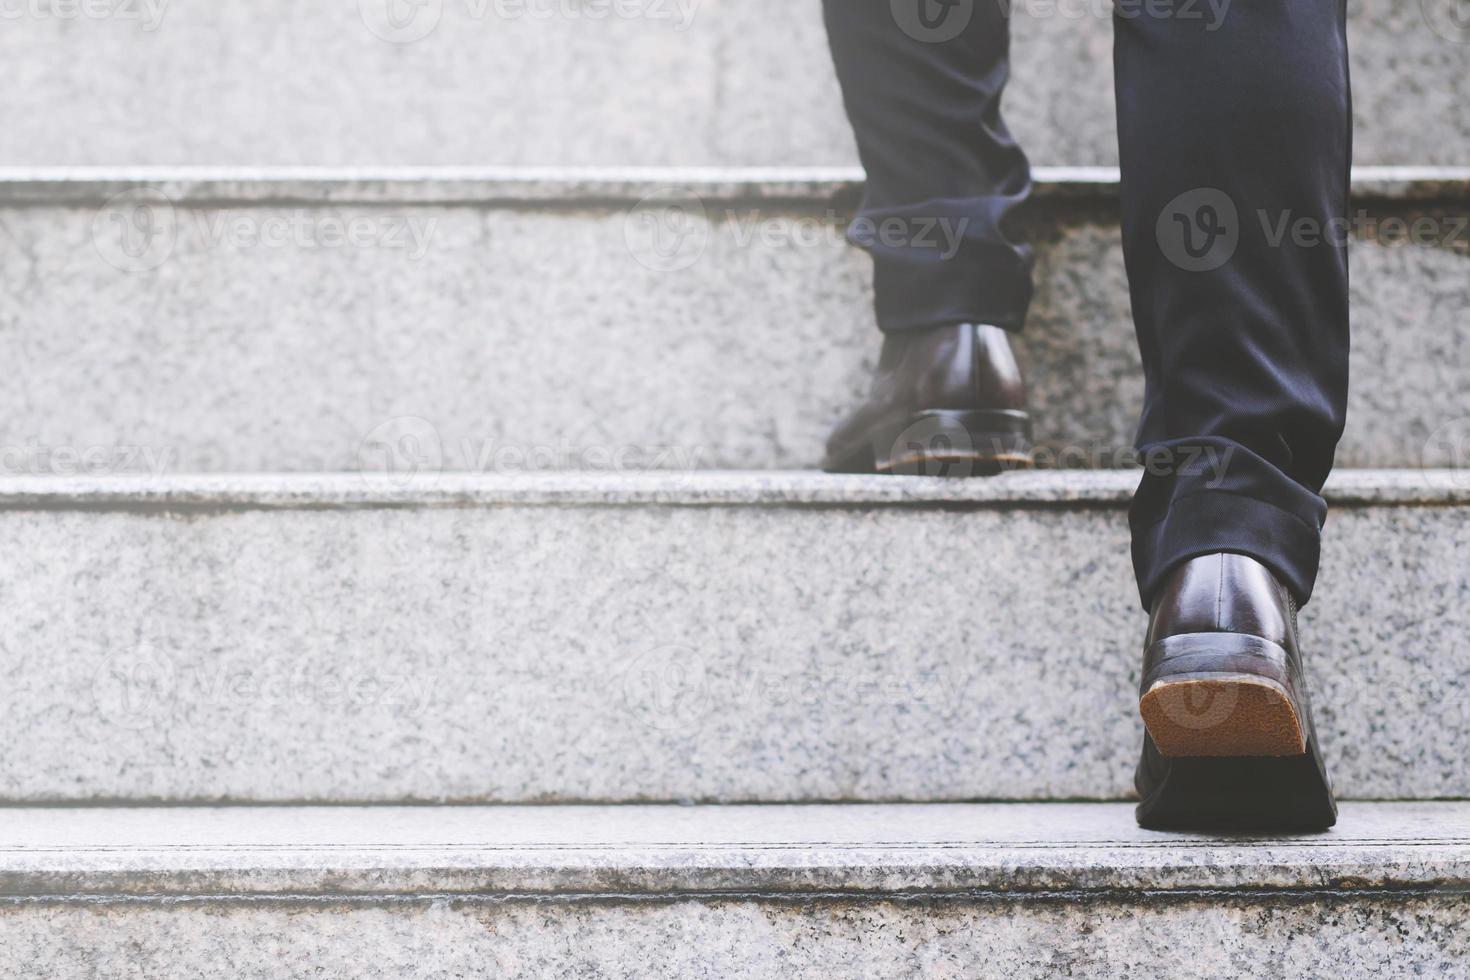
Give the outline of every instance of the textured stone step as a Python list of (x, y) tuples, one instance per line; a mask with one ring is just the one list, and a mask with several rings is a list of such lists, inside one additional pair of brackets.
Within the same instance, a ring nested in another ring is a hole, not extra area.
[[(0, 482), (0, 647), (6, 674), (0, 697), (0, 801), (511, 802), (1114, 800), (1127, 797), (1142, 732), (1135, 705), (1143, 621), (1131, 579), (1124, 508), (1134, 478), (1126, 473), (1069, 473), (964, 481), (775, 474), (425, 478), (410, 482), (388, 476), (15, 479)], [(1319, 593), (1303, 619), (1319, 728), (1342, 795), (1354, 799), (1470, 797), (1470, 491), (1459, 472), (1340, 472)]]
[[(869, 259), (840, 240), (859, 175), (852, 171), (510, 171), (11, 171), (0, 175), (0, 285), (8, 299), (0, 319), (0, 361), (10, 369), (0, 392), (0, 473), (240, 471), (814, 468), (831, 423), (865, 393), (879, 339), (872, 325)], [(1450, 244), (1359, 244), (1354, 257), (1356, 342), (1351, 421), (1340, 459), (1345, 466), (1459, 466), (1470, 454), (1470, 224), (1466, 216), (1470, 171), (1362, 170), (1356, 190), (1368, 222), (1436, 216)], [(1127, 462), (1142, 389), (1116, 226), (1116, 171), (1045, 171), (1029, 224), (1038, 252), (1038, 295), (1024, 347), (1047, 465), (1117, 466)], [(689, 233), (656, 252), (651, 230), (683, 213)]]
[[(855, 155), (830, 63), (817, 0), (617, 0), (617, 4), (564, 0), (347, 0), (114, 0), (54, 6), (70, 16), (26, 13), (48, 5), (17, 2), (0, 35), (0, 58), (12, 82), (0, 95), (5, 163), (50, 165), (195, 164), (642, 164), (764, 165), (852, 163)], [(1357, 0), (1350, 4), (1358, 161), (1379, 164), (1462, 163), (1470, 134), (1470, 45), (1449, 0)], [(1015, 0), (1014, 81), (1005, 98), (1008, 118), (1037, 163), (1084, 165), (1116, 162), (1109, 3), (1104, 0)], [(1221, 4), (1177, 4), (1207, 17)], [(385, 41), (371, 30), (394, 37), (428, 35), (410, 44)], [(78, 10), (119, 12), (117, 16), (78, 16)], [(389, 29), (389, 8), (406, 27)]]
[(1325, 836), (1258, 840), (1142, 832), (1121, 805), (678, 808), (0, 810), (0, 968), (13, 979), (142, 974), (160, 980), (208, 978), (589, 977), (827, 977), (930, 976), (1016, 977), (1459, 976), (1470, 966), (1463, 937), (1470, 906), (1470, 808), (1465, 804), (1348, 804), (1337, 831)]

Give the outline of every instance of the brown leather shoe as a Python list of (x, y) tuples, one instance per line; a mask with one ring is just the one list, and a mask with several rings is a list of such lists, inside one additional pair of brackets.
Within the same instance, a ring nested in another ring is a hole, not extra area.
[(1146, 645), (1139, 709), (1148, 732), (1135, 784), (1143, 800), (1138, 809), (1139, 824), (1155, 828), (1321, 830), (1336, 823), (1336, 807), (1313, 727), (1298, 641), (1297, 603), (1268, 568), (1252, 558), (1235, 554), (1217, 554), (1188, 561), (1176, 569), (1155, 599)]
[(829, 472), (894, 473), (943, 476), (987, 475), (1031, 465), (1030, 424), (1026, 410), (1024, 382), (1004, 329), (988, 325), (964, 324), (886, 336), (869, 400), (837, 426), (829, 440), (823, 468)]

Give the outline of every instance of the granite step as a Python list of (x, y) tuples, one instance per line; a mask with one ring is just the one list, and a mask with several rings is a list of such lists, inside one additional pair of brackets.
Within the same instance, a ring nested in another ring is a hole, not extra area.
[(1344, 979), (1463, 975), (1470, 967), (1463, 931), (1470, 912), (1470, 803), (1347, 804), (1332, 834), (1274, 839), (1159, 834), (1137, 830), (1128, 805), (951, 805), (692, 808), (0, 809), (0, 970), (13, 979), (146, 974), (155, 980), (526, 976), (827, 978), (835, 976), (1128, 977), (1336, 976)]
[[(831, 423), (864, 395), (879, 341), (872, 324), (870, 261), (841, 240), (861, 175), (851, 170), (11, 171), (0, 172), (1, 361), (9, 370), (0, 392), (0, 472), (18, 474), (245, 472), (791, 469), (815, 467)], [(1392, 168), (1358, 172), (1361, 240), (1354, 251), (1354, 390), (1340, 464), (1355, 467), (1460, 466), (1470, 453), (1470, 243), (1470, 169)], [(1142, 388), (1117, 229), (1116, 170), (1043, 170), (1028, 230), (1038, 250), (1038, 294), (1024, 346), (1044, 464), (1061, 468), (1127, 465)], [(1414, 220), (1439, 238), (1405, 244)]]
[[(33, 165), (296, 165), (301, 164), (820, 165), (852, 163), (856, 156), (828, 56), (819, 3), (782, 0), (423, 0), (415, 5), (386, 0), (116, 0), (91, 4), (17, 4), (0, 37), (0, 57), (13, 83), (0, 92), (0, 130), (7, 134), (4, 163)], [(1359, 161), (1366, 164), (1460, 163), (1470, 136), (1470, 34), (1455, 17), (1455, 0), (1354, 0), (1349, 6)], [(1006, 115), (1037, 164), (1090, 165), (1117, 162), (1111, 59), (1113, 5), (1105, 0), (1014, 0), (1014, 82), (1006, 93)], [(1180, 14), (1211, 18), (1223, 3), (1180, 0)]]
[[(1125, 509), (1135, 477), (1117, 472), (1027, 474), (967, 481), (787, 474), (697, 474), (395, 477), (382, 475), (15, 478), (0, 481), (0, 645), (6, 670), (0, 705), (0, 802), (499, 803), (1023, 801), (1127, 799), (1142, 733), (1135, 706), (1144, 618), (1131, 579)], [(1470, 798), (1470, 485), (1463, 471), (1341, 471), (1333, 482), (1320, 592), (1303, 616), (1319, 733), (1345, 799)]]

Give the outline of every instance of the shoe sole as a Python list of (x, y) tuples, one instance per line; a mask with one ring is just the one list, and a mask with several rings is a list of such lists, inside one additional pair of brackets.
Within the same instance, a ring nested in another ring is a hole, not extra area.
[(1337, 811), (1325, 766), (1317, 746), (1309, 739), (1306, 753), (1291, 757), (1181, 758), (1166, 760), (1168, 771), (1152, 794), (1137, 805), (1136, 822), (1147, 830), (1211, 832), (1308, 833), (1323, 832), (1336, 824)]
[(1032, 467), (1029, 415), (1018, 411), (959, 411), (937, 410), (914, 414), (904, 424), (884, 426), (870, 431), (863, 440), (828, 457), (822, 468), (827, 472), (962, 478), (991, 476)]
[(1234, 757), (1290, 757), (1305, 754), (1307, 738), (1298, 712), (1285, 688), (1271, 681), (1242, 673), (1225, 673), (1214, 676), (1188, 676), (1155, 683), (1140, 701), (1140, 714), (1158, 749), (1165, 758)]

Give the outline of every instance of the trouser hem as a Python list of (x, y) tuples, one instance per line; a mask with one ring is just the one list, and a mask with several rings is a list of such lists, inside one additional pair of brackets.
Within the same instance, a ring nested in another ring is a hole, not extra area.
[(1250, 556), (1270, 568), (1300, 603), (1305, 604), (1312, 594), (1320, 560), (1321, 531), (1297, 515), (1273, 503), (1231, 491), (1200, 491), (1172, 500), (1164, 517), (1141, 527), (1136, 512), (1134, 518), (1132, 554), (1142, 603), (1146, 611), (1151, 608), (1154, 595), (1174, 569), (1190, 559), (1217, 553), (1235, 553)]
[(943, 264), (918, 267), (899, 263), (887, 263), (879, 257), (875, 273), (875, 308), (879, 329), (885, 333), (901, 333), (965, 323), (989, 324), (1012, 333), (1019, 333), (1023, 330), (1032, 290), (1028, 270), (1023, 268), (998, 273), (990, 270), (976, 271), (975, 263), (956, 260)]

